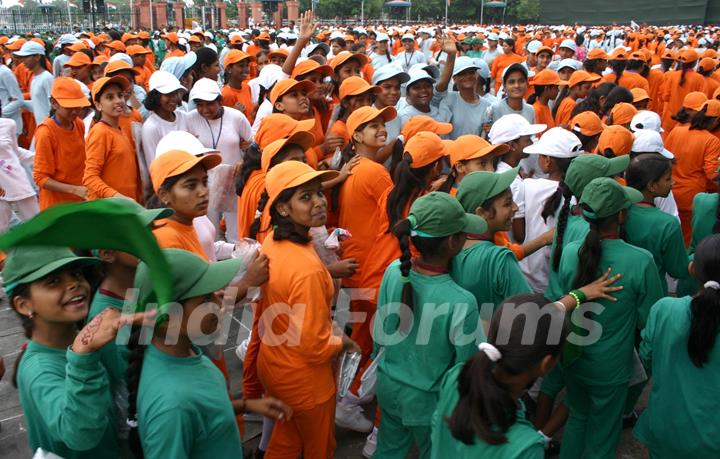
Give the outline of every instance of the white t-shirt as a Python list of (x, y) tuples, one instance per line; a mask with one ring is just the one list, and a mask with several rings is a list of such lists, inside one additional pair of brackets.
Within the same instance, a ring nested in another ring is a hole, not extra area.
[[(523, 179), (518, 174), (510, 186), (514, 201), (518, 208), (518, 210), (514, 215), (513, 219), (525, 218), (525, 195)], [(496, 172), (501, 173), (513, 168), (503, 161), (500, 161), (497, 168)]]
[(21, 110), (24, 101), (22, 92), (17, 81), (14, 74), (7, 66), (0, 64), (0, 104), (2, 104), (2, 117), (14, 120), (17, 128), (17, 132), (22, 132), (23, 128), (23, 124), (21, 114)]
[(252, 137), (251, 126), (243, 113), (233, 108), (223, 106), (223, 113), (220, 118), (213, 120), (206, 120), (195, 109), (186, 116), (187, 130), (198, 138), (205, 147), (219, 150), (222, 157), (222, 163), (232, 165), (243, 159), (244, 151), (240, 149), (240, 142), (251, 141)]
[(50, 103), (51, 89), (54, 78), (52, 74), (48, 71), (44, 71), (39, 74), (34, 76), (31, 82), (30, 92), (32, 109), (37, 126), (44, 121), (49, 115), (51, 107)]
[(14, 121), (10, 119), (0, 118), (0, 186), (5, 191), (5, 195), (0, 198), (3, 201), (17, 201), (31, 197), (36, 194), (31, 184), (28, 176), (20, 161), (32, 164), (33, 156), (30, 152), (22, 148), (18, 147), (17, 140), (16, 126)]
[(420, 63), (427, 63), (427, 59), (425, 55), (422, 51), (414, 51), (410, 53), (404, 51), (397, 54), (393, 60), (393, 61), (400, 65), (403, 71), (406, 72), (414, 65)]
[(273, 113), (273, 106), (271, 102), (266, 98), (263, 102), (258, 108), (252, 128), (252, 137), (253, 139), (260, 127), (261, 122), (263, 118)]
[(655, 198), (654, 201), (655, 206), (661, 210), (673, 216), (679, 220), (679, 214), (675, 199), (673, 194), (671, 190), (668, 196), (664, 198), (660, 197)]
[[(548, 217), (547, 222), (542, 218), (541, 214), (547, 200), (558, 188), (559, 182), (542, 178), (528, 178), (523, 181), (525, 213), (525, 241), (530, 241), (538, 237), (555, 226), (556, 220), (555, 216)], [(552, 248), (546, 246), (532, 254), (525, 257), (518, 263), (530, 286), (535, 292), (540, 293), (545, 291), (548, 285), (549, 273), (549, 262)]]
[(450, 140), (455, 140), (460, 136), (468, 134), (479, 135), (482, 131), (483, 124), (490, 122), (488, 117), (490, 104), (484, 99), (479, 97), (477, 103), (469, 103), (465, 101), (457, 91), (450, 91), (440, 104), (440, 108), (449, 111), (451, 116), (450, 121), (453, 125), (453, 130), (450, 135)]
[(388, 60), (388, 55), (383, 54), (383, 55), (373, 52), (369, 55), (374, 71), (380, 69), (381, 67), (390, 63), (394, 60), (391, 54)]
[(65, 75), (65, 70), (64, 65), (69, 61), (71, 57), (64, 54), (59, 54), (53, 61), (53, 74), (55, 77)]
[(142, 144), (144, 156), (148, 167), (156, 155), (156, 147), (161, 138), (171, 131), (187, 131), (187, 126), (185, 117), (189, 115), (181, 110), (175, 110), (176, 118), (174, 122), (168, 122), (153, 112), (148, 117), (143, 124), (142, 129)]

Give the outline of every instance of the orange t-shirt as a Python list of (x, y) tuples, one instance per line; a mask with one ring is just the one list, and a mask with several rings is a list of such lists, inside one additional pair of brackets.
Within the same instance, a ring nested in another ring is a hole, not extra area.
[(502, 80), (503, 72), (506, 68), (515, 63), (519, 63), (524, 61), (523, 57), (513, 53), (511, 54), (504, 54), (504, 53), (496, 56), (492, 64), (491, 71), (491, 75), (495, 82), (495, 91), (497, 93), (502, 85)]
[[(335, 374), (333, 370), (333, 359), (342, 349), (341, 337), (333, 335), (331, 302), (334, 292), (332, 278), (311, 243), (302, 245), (288, 241), (275, 241), (271, 232), (264, 242), (261, 250), (269, 259), (269, 278), (262, 288), (262, 299), (258, 314), (261, 318), (257, 325), (253, 323), (253, 340), (257, 335), (260, 340), (257, 358), (257, 376), (268, 394), (282, 400), (296, 411), (308, 410), (329, 400), (336, 395)], [(286, 305), (284, 314), (261, 314), (269, 305)], [(264, 330), (272, 330), (274, 338), (269, 336)]]
[(74, 124), (74, 129), (70, 131), (63, 129), (50, 117), (37, 127), (35, 134), (35, 153), (33, 173), (33, 177), (39, 189), (39, 206), (41, 211), (59, 203), (83, 201), (80, 197), (66, 193), (49, 190), (43, 187), (49, 178), (62, 183), (78, 186), (82, 185), (85, 160), (84, 122), (76, 117)]
[(576, 101), (570, 97), (565, 97), (561, 102), (557, 110), (555, 117), (555, 126), (568, 126), (572, 118), (571, 115), (576, 105)]
[(158, 243), (161, 248), (172, 248), (185, 250), (194, 253), (206, 261), (210, 261), (202, 248), (197, 234), (192, 224), (187, 225), (171, 219), (167, 218), (156, 221), (156, 227), (153, 231)]
[[(639, 88), (643, 89), (649, 93), (650, 89), (648, 82), (649, 81), (640, 74), (628, 71), (625, 71), (617, 84), (624, 87), (628, 89)], [(617, 79), (615, 73), (609, 73), (604, 78), (605, 81), (615, 83)]]
[(718, 87), (720, 87), (720, 82), (717, 81), (711, 77), (704, 77), (705, 79), (705, 86), (704, 91), (708, 98), (710, 100), (713, 96)]
[(122, 194), (137, 201), (142, 203), (142, 192), (137, 159), (134, 146), (130, 140), (131, 136), (125, 133), (122, 128), (115, 128), (102, 121), (97, 123), (90, 129), (86, 143), (86, 161), (83, 179), (83, 184), (88, 190), (88, 199), (96, 199), (110, 197), (118, 193)]
[(149, 80), (152, 73), (146, 66), (139, 67), (137, 66), (133, 69), (137, 71), (135, 76), (135, 80), (136, 84), (140, 85), (147, 91), (149, 91)]
[(353, 172), (343, 184), (339, 194), (339, 217), (338, 226), (349, 231), (353, 236), (342, 243), (342, 259), (355, 258), (361, 268), (350, 278), (343, 279), (343, 286), (353, 288), (359, 287), (362, 269), (365, 264), (365, 260), (374, 244), (379, 223), (379, 203), (384, 193), (393, 186), (392, 179), (386, 169), (380, 164), (370, 159), (362, 157), (354, 168)]
[(555, 122), (552, 116), (551, 110), (548, 105), (542, 103), (537, 99), (533, 105), (535, 113), (535, 122), (539, 124), (546, 124), (548, 129), (555, 127)]
[(234, 88), (228, 84), (225, 84), (222, 89), (221, 93), (223, 100), (223, 105), (228, 107), (235, 108), (235, 104), (239, 103), (244, 105), (245, 110), (243, 112), (251, 125), (254, 123), (253, 112), (254, 105), (252, 99), (251, 89), (244, 81), (240, 89)]
[(176, 57), (182, 57), (186, 54), (181, 50), (179, 49), (175, 49), (165, 55), (165, 58)]
[(242, 193), (238, 198), (237, 207), (238, 233), (238, 239), (250, 237), (250, 227), (255, 219), (256, 212), (258, 207), (258, 203), (265, 188), (265, 173), (259, 169), (252, 172), (248, 178), (243, 188)]
[(665, 77), (661, 92), (661, 99), (664, 104), (662, 118), (662, 126), (667, 134), (676, 126), (677, 122), (671, 118), (679, 111), (682, 106), (683, 100), (688, 93), (698, 91), (703, 92), (705, 85), (705, 78), (692, 70), (685, 71), (685, 81), (683, 85), (680, 85), (681, 71), (675, 70), (665, 73)]
[(647, 79), (650, 89), (648, 94), (651, 98), (648, 107), (650, 110), (655, 112), (659, 115), (662, 115), (663, 107), (663, 102), (661, 94), (662, 87), (664, 80), (664, 73), (658, 69), (651, 69), (648, 75)]

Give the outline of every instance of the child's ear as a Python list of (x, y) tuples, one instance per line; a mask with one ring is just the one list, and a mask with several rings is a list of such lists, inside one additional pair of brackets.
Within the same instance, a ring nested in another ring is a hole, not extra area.
[(23, 297), (18, 295), (13, 298), (13, 307), (16, 311), (22, 315), (27, 317), (31, 317), (34, 313), (32, 309), (32, 301), (28, 298)]
[(114, 250), (106, 249), (99, 249), (98, 252), (98, 257), (102, 261), (108, 263), (114, 263), (116, 259)]

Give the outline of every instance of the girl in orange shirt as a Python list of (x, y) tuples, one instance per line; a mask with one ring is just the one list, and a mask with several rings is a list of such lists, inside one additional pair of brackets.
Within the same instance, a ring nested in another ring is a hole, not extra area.
[(503, 54), (496, 55), (491, 67), (491, 74), (492, 78), (495, 82), (495, 93), (498, 92), (503, 82), (503, 73), (506, 68), (515, 63), (522, 63), (525, 59), (514, 52), (515, 41), (509, 38), (503, 41), (502, 46)]
[(246, 81), (250, 71), (250, 66), (252, 62), (256, 61), (256, 58), (238, 50), (231, 50), (225, 57), (224, 61), (225, 75), (225, 79), (226, 83), (222, 90), (223, 105), (234, 108), (244, 113), (252, 126), (254, 120), (254, 104), (252, 98), (251, 90)]
[(535, 112), (535, 122), (539, 124), (546, 124), (548, 129), (555, 127), (555, 122), (548, 104), (550, 100), (555, 100), (558, 96), (560, 84), (564, 84), (560, 79), (556, 72), (546, 69), (537, 73), (533, 79), (534, 93), (528, 99), (528, 103), (532, 105)]
[(599, 77), (591, 75), (587, 72), (582, 70), (578, 70), (573, 73), (566, 85), (560, 93), (559, 98), (554, 107), (552, 112), (556, 126), (565, 126), (569, 124), (573, 110), (576, 104), (577, 99), (582, 99), (586, 98), (594, 82), (599, 81)]
[(53, 205), (68, 202), (83, 201), (88, 191), (82, 184), (85, 155), (84, 126), (79, 114), (90, 104), (77, 82), (68, 77), (59, 77), (54, 80), (51, 92), (51, 116), (38, 126), (35, 135), (35, 153), (33, 177), (39, 189), (39, 209), (43, 210)]
[(667, 136), (677, 123), (672, 118), (680, 109), (687, 94), (697, 91), (701, 92), (704, 90), (705, 82), (703, 77), (694, 71), (695, 66), (699, 57), (696, 51), (691, 49), (685, 49), (679, 53), (678, 59), (679, 69), (667, 72), (665, 75), (665, 80), (661, 92), (661, 98), (664, 103), (662, 118), (662, 126)]
[[(332, 459), (335, 448), (335, 411), (336, 385), (332, 362), (336, 355), (344, 351), (360, 352), (358, 345), (336, 329), (332, 321), (331, 302), (334, 291), (331, 276), (313, 247), (309, 234), (310, 228), (325, 225), (327, 212), (327, 203), (322, 192), (322, 181), (338, 177), (337, 171), (317, 171), (298, 161), (287, 161), (270, 170), (266, 178), (270, 216), (274, 230), (264, 241), (262, 251), (269, 261), (269, 280), (263, 285), (261, 305), (256, 312), (260, 319), (253, 324), (253, 337), (260, 341), (257, 362), (257, 375), (265, 390), (271, 397), (279, 397), (293, 409), (293, 415), (289, 420), (275, 424), (265, 459), (307, 457), (305, 458)], [(297, 338), (291, 342), (276, 339), (289, 331)], [(272, 306), (267, 315), (262, 313)]]
[(120, 123), (126, 109), (126, 93), (132, 85), (124, 76), (102, 77), (93, 84), (92, 95), (96, 110), (94, 121), (97, 121), (90, 130), (86, 143), (86, 161), (83, 182), (88, 191), (88, 198), (95, 199), (116, 196), (122, 196), (142, 202), (142, 187), (135, 147), (131, 141), (132, 133), (126, 131)]

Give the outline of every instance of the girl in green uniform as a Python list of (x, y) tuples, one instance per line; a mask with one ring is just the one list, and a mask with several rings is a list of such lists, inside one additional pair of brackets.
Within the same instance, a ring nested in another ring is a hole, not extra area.
[(585, 186), (579, 204), (590, 230), (584, 240), (570, 243), (564, 248), (558, 272), (558, 284), (562, 290), (550, 291), (550, 297), (555, 298), (572, 289), (590, 282), (600, 273), (610, 269), (623, 275), (618, 284), (624, 288), (616, 292), (617, 303), (613, 303), (603, 299), (582, 306), (575, 313), (574, 323), (590, 320), (589, 325), (584, 325), (586, 335), (573, 345), (572, 352), (564, 352), (563, 373), (567, 390), (566, 403), (571, 413), (563, 436), (561, 459), (585, 457), (592, 458), (614, 458), (620, 438), (623, 410), (633, 367), (633, 347), (636, 328), (643, 329), (651, 306), (662, 294), (662, 284), (651, 253), (620, 240), (620, 229), (626, 218), (627, 208), (644, 198), (636, 189), (621, 186), (610, 177), (596, 178)]
[(633, 434), (649, 449), (651, 459), (707, 459), (720, 457), (720, 423), (717, 416), (720, 406), (716, 388), (720, 386), (720, 355), (717, 344), (717, 338), (720, 331), (720, 235), (711, 235), (698, 244), (695, 260), (691, 269), (701, 286), (696, 295), (677, 298), (663, 298), (652, 307), (646, 326), (642, 333), (642, 341), (640, 347), (640, 358), (647, 367), (652, 369), (653, 385), (647, 408), (641, 415)]
[[(433, 192), (416, 200), (412, 205), (407, 218), (400, 221), (393, 230), (400, 242), (402, 256), (386, 269), (379, 291), (378, 311), (374, 325), (375, 352), (384, 347), (377, 369), (377, 395), (382, 421), (379, 428), (376, 457), (386, 459), (405, 458), (412, 444), (417, 444), (421, 458), (429, 458), (431, 418), (436, 406), (441, 381), (447, 370), (459, 362), (465, 362), (477, 351), (476, 342), (484, 340), (484, 335), (479, 327), (477, 304), (472, 294), (458, 286), (448, 274), (451, 259), (462, 249), (466, 234), (480, 234), (486, 231), (487, 226), (483, 218), (467, 213), (454, 197), (442, 192)], [(411, 258), (409, 246), (411, 242), (420, 254), (415, 260)]]
[(118, 329), (129, 322), (138, 323), (153, 313), (122, 316), (117, 308), (108, 308), (96, 316), (78, 332), (78, 325), (87, 317), (91, 296), (91, 288), (85, 274), (85, 269), (98, 265), (99, 259), (78, 257), (66, 248), (42, 247), (17, 247), (9, 251), (2, 274), (4, 279), (4, 289), (12, 307), (20, 316), (28, 340), (26, 349), (17, 358), (13, 383), (18, 389), (28, 432), (29, 446), (33, 451), (40, 448), (65, 458), (119, 457), (121, 453), (116, 433), (115, 414), (108, 372), (101, 362), (99, 349), (115, 339)]

